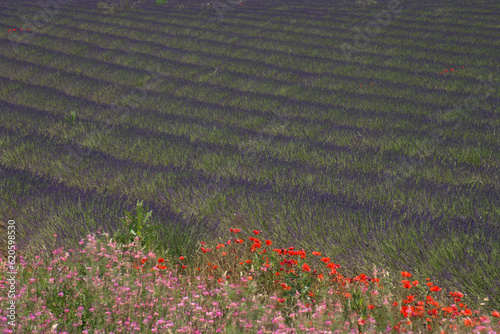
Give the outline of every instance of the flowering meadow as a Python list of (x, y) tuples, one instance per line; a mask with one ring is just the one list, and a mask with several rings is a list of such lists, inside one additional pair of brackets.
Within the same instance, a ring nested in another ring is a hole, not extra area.
[[(16, 330), (9, 330), (6, 325), (8, 312), (0, 314), (4, 333), (30, 333), (34, 332), (79, 333), (174, 333), (378, 333), (382, 332), (497, 333), (500, 329), (500, 313), (494, 310), (489, 316), (469, 309), (460, 292), (453, 292), (447, 296), (439, 293), (442, 289), (428, 278), (420, 283), (411, 273), (403, 271), (399, 281), (390, 279), (384, 270), (378, 272), (375, 266), (372, 278), (362, 274), (352, 278), (345, 277), (336, 271), (340, 266), (318, 252), (312, 252), (309, 256), (319, 257), (325, 266), (314, 270), (308, 264), (308, 256), (304, 250), (286, 249), (273, 249), (271, 240), (259, 240), (258, 235), (262, 232), (254, 230), (255, 236), (246, 241), (238, 237), (239, 229), (229, 229), (235, 236), (224, 243), (210, 245), (201, 241), (199, 256), (193, 263), (184, 257), (165, 259), (141, 247), (141, 238), (137, 236), (132, 243), (117, 247), (117, 243), (109, 240), (99, 243), (94, 235), (89, 235), (86, 243), (82, 239), (83, 250), (54, 249), (49, 260), (41, 254), (31, 263), (21, 262), (22, 268), (17, 277), (22, 291), (16, 298), (20, 320)], [(6, 309), (6, 298), (0, 298), (2, 310)]]
[(0, 333), (496, 333), (500, 331), (500, 101), (498, 67), (498, 35), (500, 4), (494, 1), (398, 0), (69, 0), (0, 0)]

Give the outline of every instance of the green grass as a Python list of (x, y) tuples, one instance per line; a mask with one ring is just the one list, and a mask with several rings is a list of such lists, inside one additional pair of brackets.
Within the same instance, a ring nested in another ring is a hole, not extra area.
[[(256, 327), (276, 331), (280, 323), (293, 328), (312, 320), (316, 328), (341, 329), (347, 319), (351, 329), (358, 329), (357, 319), (364, 316), (364, 332), (399, 324), (402, 301), (415, 289), (413, 307), (434, 297), (442, 307), (454, 305), (460, 310), (478, 310), (492, 322), (482, 325), (498, 330), (500, 258), (499, 162), (497, 41), (493, 38), (499, 20), (492, 14), (497, 6), (477, 1), (468, 8), (438, 1), (402, 3), (402, 11), (364, 46), (355, 45), (356, 27), (364, 31), (377, 12), (388, 8), (383, 1), (365, 6), (349, 1), (308, 5), (297, 2), (245, 2), (220, 16), (213, 7), (203, 11), (196, 2), (143, 5), (110, 13), (82, 2), (62, 6), (47, 25), (33, 28), (23, 44), (10, 44), (20, 36), (6, 31), (19, 25), (21, 13), (30, 20), (40, 9), (29, 3), (12, 4), (0, 1), (7, 15), (1, 17), (0, 56), (0, 254), (6, 255), (8, 221), (15, 221), (15, 242), (29, 263), (44, 249), (44, 262), (19, 269), (16, 277), (18, 332), (43, 331), (40, 324), (58, 325), (57, 331), (81, 332), (85, 329), (150, 331), (158, 320), (175, 322), (170, 331), (189, 326), (188, 331), (257, 332)], [(150, 273), (159, 257), (170, 260), (155, 287), (147, 290), (144, 285), (154, 279), (137, 270), (141, 258), (118, 253), (112, 263), (90, 247), (87, 255), (78, 255), (79, 241), (99, 229), (124, 245), (140, 234), (145, 257), (150, 249), (156, 254), (142, 268)], [(249, 250), (257, 236), (268, 253), (284, 248), (304, 249), (308, 256), (292, 266), (301, 278), (279, 277), (292, 291), (274, 283), (281, 265), (275, 257), (269, 270), (262, 273), (263, 256)], [(349, 302), (343, 297), (357, 286), (332, 282), (322, 257), (342, 266), (336, 271), (351, 279), (363, 273), (372, 277), (374, 266), (391, 274), (379, 276), (383, 288), (369, 282), (369, 290)], [(185, 289), (197, 290), (196, 275), (206, 284), (189, 300), (201, 306), (186, 304), (203, 317), (215, 306), (213, 322), (188, 323), (193, 316), (170, 310), (181, 302), (180, 286), (173, 291), (164, 285), (174, 284), (177, 275), (182, 275)], [(325, 301), (333, 319), (288, 318), (313, 289), (316, 306)], [(458, 315), (454, 320), (440, 308), (430, 327), (451, 331), (449, 325), (457, 325), (459, 333), (474, 330), (463, 322), (477, 314)], [(63, 265), (50, 263), (52, 250), (63, 246), (72, 256)], [(301, 271), (305, 263), (324, 275), (329, 284), (321, 285)], [(230, 259), (214, 248), (230, 239), (234, 242), (224, 248), (237, 251), (239, 259)], [(216, 281), (228, 275), (235, 286), (218, 293)], [(409, 316), (414, 331), (423, 331), (425, 318)], [(107, 315), (105, 308), (120, 304), (114, 299), (121, 294), (125, 304)], [(243, 245), (235, 245), (231, 228), (239, 228)], [(9, 298), (0, 299), (2, 327)], [(409, 290), (401, 286), (403, 279), (420, 282)], [(344, 42), (359, 50), (348, 55), (343, 50)], [(461, 302), (451, 300), (449, 292), (462, 292)], [(140, 201), (153, 211), (148, 215), (135, 205)], [(139, 213), (118, 219), (122, 212), (136, 209)], [(202, 239), (214, 252), (200, 252)], [(41, 310), (34, 320), (28, 317), (32, 309)], [(291, 295), (297, 290), (303, 295), (296, 303)], [(428, 281), (442, 290), (429, 292)], [(68, 279), (66, 266), (78, 274)], [(128, 316), (135, 325), (120, 324)], [(153, 317), (145, 324), (141, 312)], [(157, 316), (146, 303), (153, 301)], [(427, 304), (426, 313), (437, 305)]]

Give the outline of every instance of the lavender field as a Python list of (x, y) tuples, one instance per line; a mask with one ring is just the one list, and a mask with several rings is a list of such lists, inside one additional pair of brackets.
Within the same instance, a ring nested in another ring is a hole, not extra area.
[(98, 230), (112, 234), (124, 231), (124, 212), (135, 212), (139, 200), (152, 214), (148, 223), (157, 232), (150, 244), (160, 255), (195, 257), (201, 240), (227, 240), (229, 227), (238, 227), (247, 238), (260, 229), (278, 247), (320, 251), (342, 266), (339, 270), (351, 277), (378, 267), (393, 272), (406, 270), (439, 283), (444, 293), (458, 289), (466, 295), (469, 306), (491, 311), (500, 305), (500, 116), (499, 104), (500, 4), (492, 1), (383, 1), (369, 2), (317, 0), (313, 2), (247, 0), (210, 8), (195, 0), (169, 0), (163, 4), (144, 0), (133, 9), (109, 13), (97, 7), (98, 1), (68, 0), (46, 7), (28, 0), (0, 0), (0, 252), (5, 261), (8, 221), (15, 220), (17, 253), (32, 257), (41, 249), (53, 250), (52, 235), (57, 234), (56, 246), (79, 247), (77, 242)]

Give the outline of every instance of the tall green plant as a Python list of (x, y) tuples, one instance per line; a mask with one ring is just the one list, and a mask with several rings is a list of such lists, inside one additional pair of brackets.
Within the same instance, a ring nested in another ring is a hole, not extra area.
[(131, 212), (124, 211), (126, 217), (120, 218), (124, 223), (126, 233), (119, 233), (114, 237), (118, 244), (126, 245), (134, 242), (135, 237), (139, 237), (139, 246), (148, 249), (152, 244), (152, 242), (157, 240), (157, 233), (155, 227), (146, 223), (152, 217), (152, 210), (146, 213), (148, 209), (143, 207), (143, 201), (138, 201), (136, 205), (136, 213), (134, 216)]
[(70, 116), (65, 116), (65, 119), (73, 125), (75, 124), (76, 117), (76, 113), (75, 111), (71, 111)]

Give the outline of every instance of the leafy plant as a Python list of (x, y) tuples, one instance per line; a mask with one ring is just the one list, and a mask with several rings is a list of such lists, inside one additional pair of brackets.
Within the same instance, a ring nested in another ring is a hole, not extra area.
[(76, 114), (76, 112), (75, 111), (71, 111), (71, 112), (70, 116), (66, 116), (65, 119), (71, 123), (73, 125), (75, 124)]
[(136, 214), (133, 215), (125, 210), (125, 217), (119, 218), (124, 222), (126, 233), (118, 233), (115, 237), (117, 243), (124, 245), (134, 242), (135, 238), (138, 237), (140, 241), (140, 247), (149, 247), (152, 243), (152, 241), (156, 241), (157, 235), (155, 227), (152, 225), (148, 225), (147, 222), (152, 216), (152, 210), (146, 213), (144, 212), (149, 209), (143, 207), (143, 201), (138, 201), (136, 205)]
[[(350, 298), (346, 298), (343, 305), (346, 311), (344, 315), (344, 320), (348, 320), (348, 316), (351, 312), (355, 312), (356, 314), (361, 316), (362, 319), (367, 319), (369, 313), (364, 302), (362, 291), (357, 289), (353, 289), (355, 290), (350, 290), (350, 294), (348, 294)], [(358, 323), (358, 329), (361, 333), (361, 327)]]
[(166, 4), (168, 2), (165, 0), (157, 0), (155, 3), (155, 4), (160, 5)]

